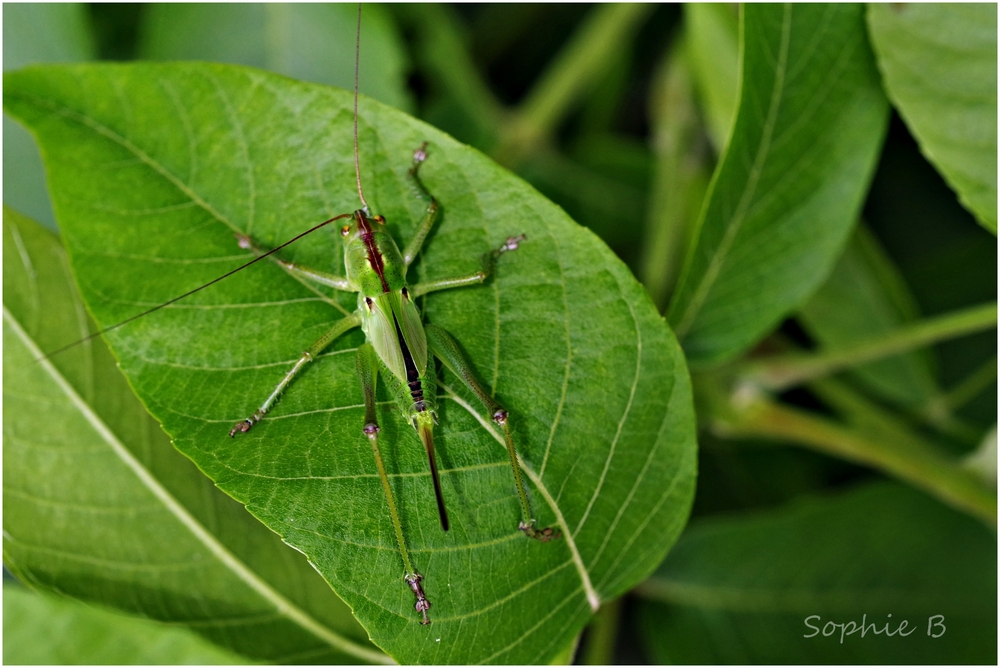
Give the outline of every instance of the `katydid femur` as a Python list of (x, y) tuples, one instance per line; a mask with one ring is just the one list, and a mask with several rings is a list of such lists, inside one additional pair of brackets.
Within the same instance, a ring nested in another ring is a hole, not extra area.
[[(341, 319), (304, 352), (253, 415), (232, 427), (230, 437), (248, 431), (270, 410), (286, 387), (315, 357), (341, 335), (360, 325), (367, 341), (357, 349), (356, 362), (366, 410), (363, 432), (371, 445), (389, 509), (405, 571), (404, 579), (416, 596), (415, 609), (423, 614), (422, 624), (430, 623), (427, 613), (430, 606), (421, 586), (422, 575), (416, 570), (409, 555), (399, 515), (379, 447), (379, 426), (375, 408), (376, 381), (380, 372), (405, 419), (414, 426), (426, 450), (442, 529), (448, 531), (449, 523), (434, 455), (433, 428), (436, 421), (436, 381), (432, 355), (438, 357), (479, 399), (494, 422), (502, 429), (521, 505), (522, 516), (518, 528), (530, 537), (544, 542), (560, 536), (551, 528), (537, 529), (520, 471), (506, 410), (482, 387), (454, 339), (442, 328), (423, 322), (413, 299), (430, 292), (482, 283), (493, 271), (500, 255), (516, 249), (525, 236), (510, 237), (498, 248), (483, 256), (481, 270), (462, 276), (408, 285), (405, 276), (438, 216), (438, 204), (421, 183), (417, 171), (427, 156), (425, 143), (415, 153), (408, 177), (416, 194), (426, 203), (426, 213), (411, 242), (402, 253), (385, 227), (384, 217), (370, 214), (366, 207), (330, 220), (350, 219), (340, 230), (344, 243), (345, 276), (339, 276), (277, 260), (280, 265), (296, 276), (340, 290), (358, 293), (357, 311)], [(238, 242), (259, 255), (270, 254), (245, 235)], [(359, 181), (359, 196), (364, 200)]]

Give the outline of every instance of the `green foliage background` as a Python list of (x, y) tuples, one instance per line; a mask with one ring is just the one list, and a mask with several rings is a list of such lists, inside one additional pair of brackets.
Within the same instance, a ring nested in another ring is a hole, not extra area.
[[(528, 230), (530, 240), (486, 287), (426, 300), (427, 319), (452, 329), (478, 368), (502, 348), (492, 386), (524, 424), (518, 435), (541, 519), (556, 511), (581, 533), (550, 547), (504, 541), (516, 508), (502, 451), (455, 395), (442, 414), (442, 448), (456, 472), (446, 486), (478, 524), (446, 537), (433, 533), (424, 468), (404, 426), (384, 417), (401, 447), (390, 455), (416, 551), (439, 577), (429, 634), (415, 623), (410, 593), (396, 580), (394, 544), (366, 448), (350, 443), (357, 394), (347, 338), (279, 404), (278, 417), (324, 407), (332, 417), (277, 419), (238, 445), (210, 436), (274, 385), (271, 375), (234, 369), (282, 367), (329, 322), (330, 306), (273, 267), (110, 335), (113, 356), (99, 341), (38, 366), (28, 361), (91, 330), (83, 306), (104, 327), (212, 277), (240, 260), (227, 229), (206, 230), (190, 209), (171, 210), (172, 174), (223, 219), (272, 243), (353, 204), (349, 95), (239, 69), (193, 65), (28, 70), (4, 77), (4, 560), (5, 662), (368, 662), (823, 663), (996, 662), (996, 5), (550, 6), (365, 6), (360, 90), (469, 144), (525, 180), (564, 212), (478, 153), (393, 110), (363, 99), (361, 157), (369, 196), (404, 241), (420, 209), (399, 185), (409, 150), (430, 139), (426, 178), (446, 213), (417, 269), (422, 277), (456, 273), (508, 234)], [(97, 59), (223, 62), (266, 69), (294, 79), (349, 88), (353, 80), (354, 5), (6, 5), (4, 10), (4, 69)], [(908, 637), (830, 633), (804, 639), (810, 614), (837, 624), (907, 619), (917, 630)], [(234, 126), (245, 128), (263, 190), (247, 197)], [(316, 265), (330, 253), (327, 240), (304, 240), (293, 257)], [(136, 140), (147, 166), (106, 143), (111, 131)], [(238, 104), (213, 108), (198, 83), (209, 77)], [(499, 335), (485, 327), (484, 307), (516, 319)], [(124, 611), (130, 618), (42, 595), (45, 590)], [(937, 639), (925, 632), (931, 615), (944, 615), (947, 632)], [(697, 489), (692, 502), (694, 418), (698, 424)], [(284, 304), (261, 313), (244, 307), (261, 301)], [(623, 263), (564, 214), (596, 233)], [(589, 607), (585, 573), (602, 608)], [(340, 548), (343, 537), (371, 552)], [(151, 226), (132, 229), (135, 210)]]

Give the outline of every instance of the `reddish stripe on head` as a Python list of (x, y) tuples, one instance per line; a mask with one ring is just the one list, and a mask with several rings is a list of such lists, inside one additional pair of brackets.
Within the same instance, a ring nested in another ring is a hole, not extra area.
[(362, 210), (357, 211), (358, 226), (361, 231), (361, 238), (365, 245), (367, 250), (367, 255), (369, 264), (379, 277), (382, 285), (383, 292), (388, 292), (390, 290), (385, 277), (383, 256), (375, 243), (374, 236), (370, 222)]

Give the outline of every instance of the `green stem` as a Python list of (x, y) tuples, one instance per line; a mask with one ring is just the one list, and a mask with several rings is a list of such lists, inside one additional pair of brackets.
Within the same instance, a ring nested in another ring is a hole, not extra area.
[(984, 391), (997, 380), (997, 357), (995, 356), (944, 394), (943, 400), (948, 409), (952, 411), (959, 409)]
[(721, 426), (726, 436), (749, 436), (764, 437), (801, 445), (840, 458), (876, 468), (922, 489), (948, 504), (996, 526), (997, 518), (996, 492), (987, 488), (978, 477), (916, 438), (903, 437), (884, 422), (874, 434), (847, 427), (817, 415), (789, 407), (757, 395), (740, 410), (730, 414)]
[(596, 80), (613, 53), (629, 44), (632, 35), (642, 20), (654, 9), (653, 4), (604, 4), (595, 8), (535, 85), (515, 112), (495, 157), (509, 164), (517, 162), (522, 154), (540, 143), (541, 139), (550, 135), (572, 104), (591, 83)]
[(588, 628), (589, 632), (582, 658), (582, 665), (611, 665), (617, 638), (621, 610), (621, 597), (612, 601), (604, 603), (595, 615)]
[[(808, 388), (845, 417), (852, 425), (862, 430), (878, 432), (888, 430), (892, 437), (901, 437), (919, 440), (925, 443), (901, 417), (891, 412), (847, 385), (832, 378), (813, 380), (808, 384)], [(981, 439), (983, 431), (969, 425), (949, 414), (933, 416), (917, 411), (911, 411), (904, 408), (911, 420), (924, 422), (948, 438), (974, 447)]]
[(744, 377), (768, 389), (779, 391), (799, 384), (807, 380), (822, 377), (866, 362), (918, 348), (926, 345), (996, 327), (997, 321), (997, 304), (991, 303), (928, 319), (901, 327), (893, 331), (871, 339), (859, 341), (844, 348), (813, 353), (789, 353), (756, 360), (747, 365)]
[(970, 424), (954, 413), (964, 405), (978, 396), (997, 380), (997, 358), (994, 356), (948, 391), (937, 393), (925, 402), (914, 414), (916, 418), (921, 420), (942, 433), (970, 445), (977, 445), (983, 437), (983, 429)]

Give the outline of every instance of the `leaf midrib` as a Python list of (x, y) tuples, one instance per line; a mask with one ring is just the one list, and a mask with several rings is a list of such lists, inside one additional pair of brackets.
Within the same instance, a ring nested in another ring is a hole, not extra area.
[(363, 647), (327, 628), (276, 590), (226, 548), (180, 504), (134, 456), (97, 414), (83, 400), (39, 348), (5, 305), (2, 316), (40, 367), (53, 381), (100, 437), (148, 490), (156, 497), (173, 516), (229, 570), (265, 600), (271, 603), (279, 614), (289, 619), (335, 649), (368, 662), (380, 664), (393, 664), (392, 659), (385, 654)]
[(745, 186), (736, 210), (730, 220), (730, 224), (694, 294), (681, 316), (675, 330), (675, 335), (682, 340), (691, 326), (720, 272), (724, 261), (744, 221), (745, 217), (756, 191), (757, 184), (763, 170), (763, 163), (768, 154), (782, 96), (784, 92), (784, 79), (788, 63), (788, 50), (790, 41), (791, 7), (788, 3), (784, 7), (781, 42), (775, 70), (775, 80), (767, 115), (762, 130), (760, 143)]

